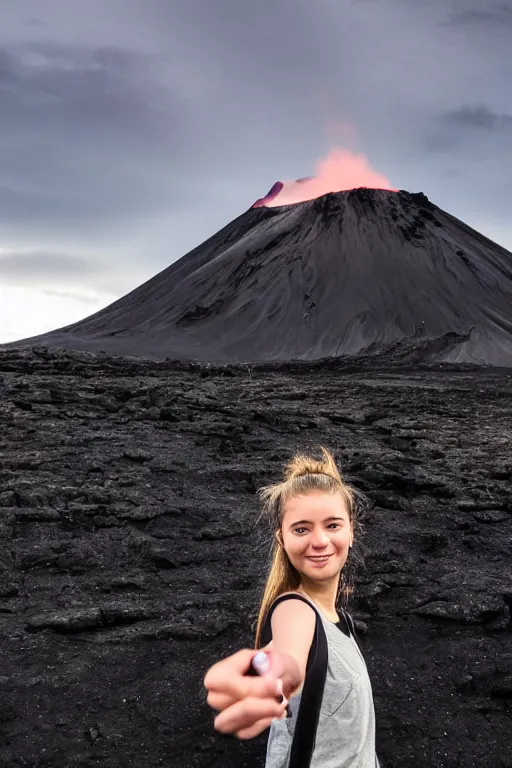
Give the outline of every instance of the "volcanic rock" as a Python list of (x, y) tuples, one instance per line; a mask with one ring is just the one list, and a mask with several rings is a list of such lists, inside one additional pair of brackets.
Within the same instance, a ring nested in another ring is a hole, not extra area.
[[(287, 206), (251, 208), (203, 244), (130, 293), (103, 310), (79, 322), (24, 342), (32, 345), (95, 350), (135, 356), (223, 362), (307, 360), (387, 353), (391, 349), (408, 359), (512, 366), (512, 255), (438, 207), (422, 194), (381, 190), (354, 189)], [(31, 408), (30, 404), (18, 398), (19, 408)]]
[(216, 734), (201, 682), (213, 661), (251, 643), (271, 540), (260, 524), (256, 488), (278, 477), (292, 453), (325, 444), (333, 450), (345, 476), (368, 497), (355, 594), (350, 603), (368, 664), (375, 696), (378, 752), (384, 766), (396, 768), (504, 768), (511, 765), (512, 647), (512, 465), (510, 447), (512, 372), (466, 366), (406, 367), (392, 356), (378, 369), (371, 360), (224, 366), (121, 358), (84, 352), (4, 349), (0, 354), (0, 767), (5, 768), (174, 768), (257, 768), (264, 763), (265, 737), (244, 743)]

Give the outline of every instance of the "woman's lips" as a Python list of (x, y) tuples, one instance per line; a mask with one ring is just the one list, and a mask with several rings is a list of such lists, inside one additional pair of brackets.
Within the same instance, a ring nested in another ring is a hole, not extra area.
[(306, 556), (306, 560), (307, 559), (314, 565), (319, 566), (323, 565), (328, 562), (333, 553), (328, 554), (330, 555), (314, 556)]

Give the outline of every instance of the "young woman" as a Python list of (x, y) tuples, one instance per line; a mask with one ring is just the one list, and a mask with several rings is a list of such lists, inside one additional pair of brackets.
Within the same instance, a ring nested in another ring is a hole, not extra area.
[[(303, 710), (312, 707), (311, 690), (307, 694), (311, 657), (318, 641), (317, 622), (321, 625), (327, 644), (325, 682), (321, 695), (315, 741), (309, 764), (312, 768), (374, 768), (378, 765), (375, 749), (375, 719), (372, 692), (365, 663), (353, 634), (353, 622), (341, 606), (351, 592), (346, 566), (358, 526), (355, 490), (344, 482), (330, 453), (322, 447), (323, 461), (298, 455), (288, 465), (282, 482), (262, 489), (264, 512), (274, 531), (273, 557), (261, 604), (256, 633), (256, 650), (245, 649), (215, 664), (208, 672), (204, 680), (210, 706), (219, 712), (213, 724), (220, 733), (231, 733), (242, 739), (251, 739), (270, 727), (265, 768), (288, 768), (302, 698)], [(249, 674), (256, 658), (263, 665), (258, 678)]]

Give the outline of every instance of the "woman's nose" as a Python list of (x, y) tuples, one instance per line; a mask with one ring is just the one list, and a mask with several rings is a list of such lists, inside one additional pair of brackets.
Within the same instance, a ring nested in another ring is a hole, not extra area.
[(312, 546), (320, 548), (327, 546), (329, 542), (329, 539), (325, 531), (321, 530), (314, 530), (312, 538)]

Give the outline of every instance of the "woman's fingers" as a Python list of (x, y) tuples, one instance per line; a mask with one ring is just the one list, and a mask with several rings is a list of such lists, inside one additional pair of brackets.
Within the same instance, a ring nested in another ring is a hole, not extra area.
[(273, 719), (285, 716), (287, 702), (283, 697), (283, 684), (280, 678), (281, 663), (277, 654), (270, 654), (269, 659), (268, 672), (259, 676), (248, 675), (253, 659), (257, 652), (254, 650), (244, 649), (217, 663), (209, 669), (204, 679), (204, 684), (208, 691), (207, 704), (219, 712), (214, 722), (215, 729), (224, 734), (234, 734), (240, 739), (250, 739), (257, 736), (270, 726)]
[(234, 704), (237, 701), (232, 697), (222, 693), (210, 692), (207, 697), (207, 702), (210, 707), (215, 710), (219, 712)]
[[(280, 718), (283, 714), (286, 708), (286, 702), (280, 704), (275, 698), (261, 698), (249, 697), (236, 703), (222, 711), (214, 720), (215, 729), (224, 734), (230, 734), (239, 733), (251, 730), (256, 727), (257, 722), (264, 720), (270, 722), (275, 718)], [(265, 730), (263, 726), (261, 730)], [(257, 735), (258, 731), (253, 735)]]
[(249, 649), (243, 649), (226, 658), (222, 659), (211, 667), (206, 674), (204, 680), (205, 687), (210, 688), (214, 687), (219, 679), (223, 680), (223, 670), (228, 667), (232, 673), (245, 674), (250, 670), (252, 659), (257, 652)]
[[(222, 709), (228, 706), (228, 700), (237, 701), (249, 698), (279, 697), (282, 690), (274, 670), (262, 677), (246, 675), (250, 668), (252, 660), (257, 651), (244, 649), (213, 665), (207, 673), (204, 679), (204, 685), (209, 690), (208, 703), (215, 709)], [(224, 701), (224, 705), (219, 707), (214, 704), (213, 700), (219, 703)], [(218, 694), (220, 698), (215, 698), (212, 694)]]
[(235, 736), (241, 740), (245, 740), (254, 738), (259, 735), (264, 731), (271, 725), (273, 718), (268, 718), (257, 721), (254, 725), (250, 727), (237, 732)]
[[(252, 698), (274, 698), (279, 701), (281, 696), (282, 686), (276, 681), (270, 679), (260, 680), (253, 679), (253, 682), (247, 695)], [(213, 691), (208, 692), (206, 701), (211, 708), (220, 712), (240, 700), (240, 698), (236, 698), (232, 695), (221, 692)]]

